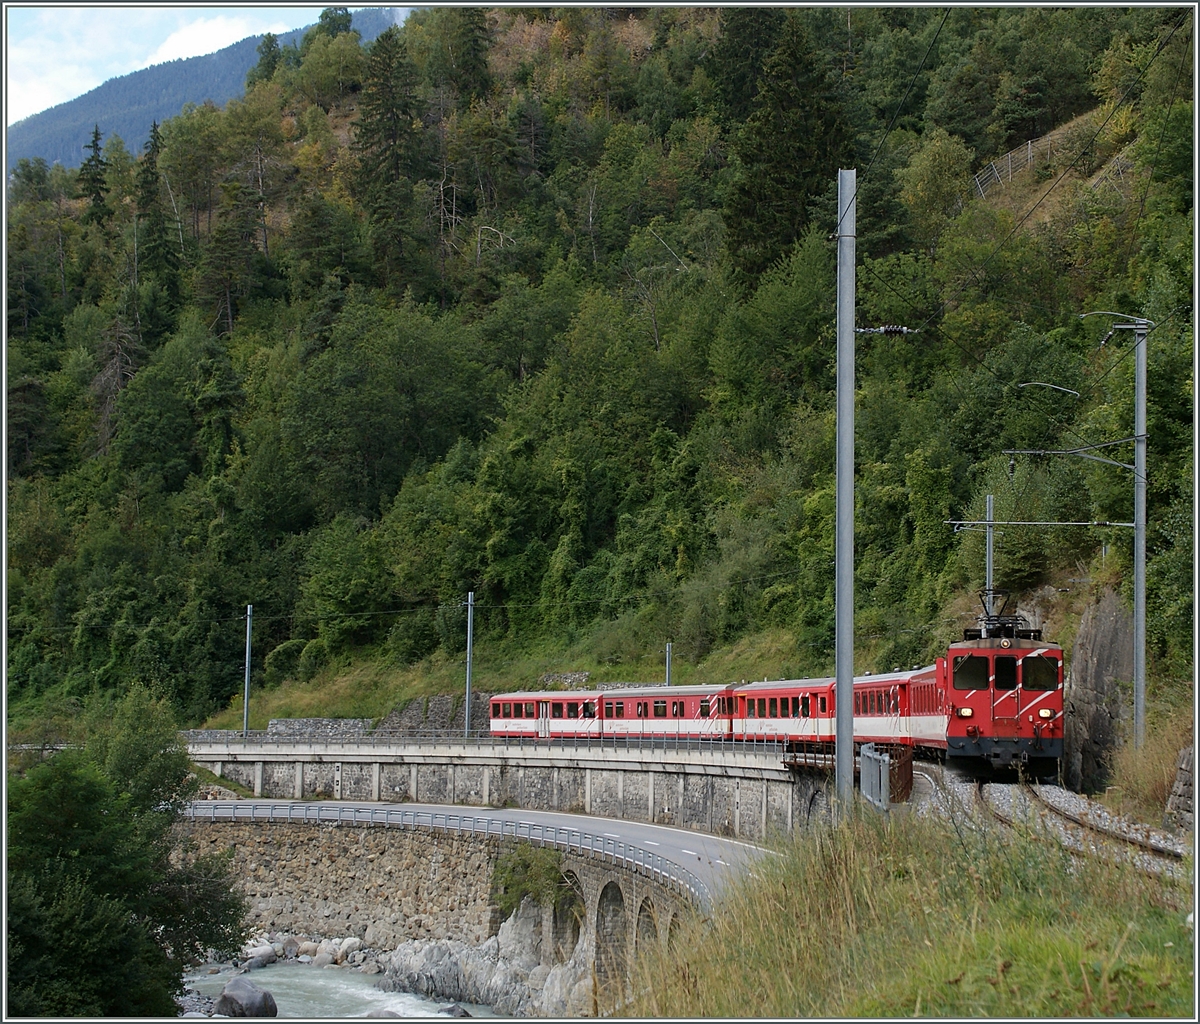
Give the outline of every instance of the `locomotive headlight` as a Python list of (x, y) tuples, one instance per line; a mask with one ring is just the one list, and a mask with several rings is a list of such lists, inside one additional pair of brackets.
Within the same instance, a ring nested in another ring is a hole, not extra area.
[(1054, 714), (1053, 710), (1048, 708), (1044, 708), (1039, 710), (1039, 717), (1042, 719), (1051, 719)]
[(969, 707), (964, 707), (957, 709), (957, 716), (964, 718), (968, 718), (973, 717), (973, 709)]

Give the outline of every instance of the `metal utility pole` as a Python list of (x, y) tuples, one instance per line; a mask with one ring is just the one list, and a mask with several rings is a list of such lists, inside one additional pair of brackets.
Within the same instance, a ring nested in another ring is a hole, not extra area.
[(246, 615), (245, 673), (244, 694), (243, 737), (248, 738), (251, 657), (252, 605), (248, 604)]
[(665, 670), (665, 685), (671, 686), (672, 656), (672, 643), (667, 641), (665, 655), (666, 655)]
[(1139, 318), (1134, 325), (1135, 347), (1135, 419), (1134, 506), (1134, 736), (1135, 748), (1140, 749), (1144, 742), (1145, 723), (1146, 641), (1146, 588), (1147, 470), (1146, 463), (1147, 441), (1147, 349), (1148, 321)]
[(1134, 745), (1138, 750), (1143, 746), (1145, 729), (1146, 641), (1146, 596), (1147, 468), (1146, 464), (1147, 442), (1147, 338), (1154, 321), (1108, 311), (1095, 311), (1081, 314), (1081, 318), (1096, 315), (1123, 317), (1131, 322), (1114, 324), (1112, 330), (1133, 330), (1135, 346), (1135, 391), (1134, 436), (1135, 454), (1133, 467), (1134, 477), (1134, 583), (1133, 608), (1134, 648), (1133, 655), (1134, 677)]
[(465, 703), (464, 716), (464, 737), (469, 737), (470, 729), (471, 695), (473, 645), (473, 623), (474, 593), (469, 591), (467, 603), (467, 634), (466, 667)]
[(845, 818), (853, 802), (854, 751), (853, 746), (854, 599), (853, 573), (854, 569), (853, 531), (854, 523), (854, 420), (855, 376), (854, 356), (856, 264), (856, 169), (841, 169), (838, 175), (836, 354), (836, 535), (835, 558), (835, 794), (839, 817)]

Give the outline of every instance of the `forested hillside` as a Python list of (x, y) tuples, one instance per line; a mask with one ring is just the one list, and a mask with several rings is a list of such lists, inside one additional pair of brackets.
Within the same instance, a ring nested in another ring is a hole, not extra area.
[[(201, 104), (208, 100), (222, 107), (230, 98), (242, 98), (247, 73), (257, 62), (256, 48), (262, 43), (263, 36), (246, 38), (213, 53), (159, 64), (109, 80), (82, 95), (14, 123), (6, 130), (6, 166), (10, 174), (20, 159), (43, 158), (48, 165), (57, 162), (73, 167), (81, 161), (94, 124), (103, 123), (106, 135), (119, 134), (127, 146), (139, 150), (148, 137), (151, 124), (177, 115), (186, 102)], [(396, 8), (369, 8), (352, 12), (353, 27), (365, 43), (374, 40), (403, 10)], [(277, 36), (278, 46), (298, 48), (310, 25)]]
[[(1192, 675), (1193, 18), (1191, 8), (852, 8), (427, 9), (364, 46), (334, 8), (293, 59), (264, 44), (244, 99), (187, 109), (158, 126), (136, 155), (103, 123), (77, 171), (22, 160), (8, 188), (8, 692), (10, 721), (34, 716), (44, 702), (142, 682), (197, 722), (241, 692), (247, 603), (254, 605), (254, 684), (272, 685), (364, 659), (399, 668), (426, 658), (462, 657), (467, 592), (476, 593), (476, 648), (580, 652), (628, 679), (667, 641), (691, 664), (764, 636), (782, 637), (778, 675), (829, 671), (833, 649), (835, 172), (858, 168), (858, 323), (902, 324), (920, 333), (858, 335), (857, 668), (918, 664), (958, 631), (983, 577), (983, 539), (943, 521), (979, 517), (991, 492), (999, 520), (1130, 521), (1132, 474), (1096, 460), (1002, 455), (1005, 449), (1059, 450), (1130, 437), (1134, 414), (1132, 338), (1093, 309), (1149, 317), (1149, 611), (1152, 686)], [(1129, 583), (1132, 530), (1009, 528), (999, 540), (996, 583), (1011, 589)], [(1052, 157), (983, 199), (971, 198), (971, 173), (992, 158), (1067, 124)], [(1131, 443), (1100, 453), (1131, 463)]]

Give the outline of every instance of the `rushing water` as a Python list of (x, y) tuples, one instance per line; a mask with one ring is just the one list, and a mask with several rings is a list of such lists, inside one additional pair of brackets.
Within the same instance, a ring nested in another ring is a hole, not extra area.
[[(381, 991), (374, 985), (383, 975), (365, 975), (358, 971), (338, 968), (319, 968), (297, 963), (275, 963), (255, 970), (247, 976), (254, 984), (271, 993), (277, 1005), (279, 1017), (316, 1019), (329, 1018), (366, 1017), (374, 1011), (390, 1011), (403, 1017), (424, 1018), (438, 1016), (440, 1010), (450, 1005), (449, 1000), (435, 1001), (413, 994)], [(186, 986), (215, 999), (233, 975), (226, 971), (219, 974), (200, 973), (186, 976)], [(495, 1016), (488, 1007), (464, 1005), (472, 1016)]]

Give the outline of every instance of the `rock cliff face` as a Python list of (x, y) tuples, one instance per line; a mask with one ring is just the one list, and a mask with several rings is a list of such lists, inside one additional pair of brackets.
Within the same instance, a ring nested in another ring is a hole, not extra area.
[(1116, 594), (1109, 590), (1083, 613), (1072, 653), (1070, 672), (1065, 691), (1066, 728), (1064, 734), (1064, 780), (1071, 789), (1089, 791), (1103, 785), (1109, 756), (1122, 739), (1125, 729), (1124, 720), (1128, 715), (1128, 700), (1120, 687), (1132, 681), (1132, 617)]
[(1178, 761), (1175, 781), (1166, 806), (1165, 825), (1169, 828), (1174, 828), (1184, 832), (1192, 832), (1194, 819), (1193, 787), (1194, 783), (1193, 768), (1193, 747), (1189, 746), (1181, 751)]

